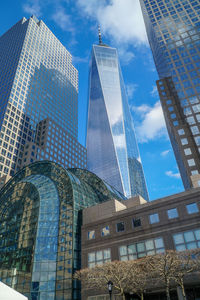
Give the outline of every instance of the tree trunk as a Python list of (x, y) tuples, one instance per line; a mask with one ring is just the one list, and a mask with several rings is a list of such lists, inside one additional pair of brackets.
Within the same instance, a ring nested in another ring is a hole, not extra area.
[(182, 293), (183, 299), (186, 300), (185, 287), (184, 289), (183, 279), (181, 279), (180, 285)]
[(122, 293), (122, 299), (125, 300), (126, 298), (124, 293)]
[(167, 300), (170, 300), (170, 294), (169, 287), (169, 283), (167, 280), (166, 287), (166, 292)]
[(140, 296), (141, 300), (144, 300), (144, 296), (143, 291)]

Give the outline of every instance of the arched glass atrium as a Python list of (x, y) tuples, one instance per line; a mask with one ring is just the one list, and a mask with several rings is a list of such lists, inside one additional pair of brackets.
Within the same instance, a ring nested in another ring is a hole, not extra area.
[(45, 161), (42, 161), (31, 164), (20, 171), (0, 190), (0, 280), (25, 295), (32, 300), (49, 300), (80, 299), (80, 287), (77, 282), (73, 282), (72, 277), (75, 270), (80, 268), (81, 260), (81, 229), (82, 219), (81, 210), (86, 207), (94, 205), (114, 198), (120, 200), (124, 199), (124, 196), (106, 184), (94, 174), (86, 170), (80, 169), (70, 169), (66, 170), (54, 162)]

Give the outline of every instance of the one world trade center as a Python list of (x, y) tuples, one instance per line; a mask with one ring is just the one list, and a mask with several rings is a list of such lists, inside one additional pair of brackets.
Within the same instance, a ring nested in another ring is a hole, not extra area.
[(87, 136), (87, 168), (109, 184), (128, 197), (137, 195), (141, 195), (144, 199), (148, 200), (148, 195), (142, 166), (135, 135), (132, 117), (129, 109), (127, 97), (118, 58), (117, 50), (102, 43), (100, 31), (99, 34), (99, 45), (93, 45), (90, 65), (89, 84), (89, 100), (88, 113)]

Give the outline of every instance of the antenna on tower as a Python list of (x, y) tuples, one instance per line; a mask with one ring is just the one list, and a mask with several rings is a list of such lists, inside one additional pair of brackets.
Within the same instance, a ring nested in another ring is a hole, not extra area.
[(101, 34), (100, 25), (98, 25), (98, 31), (99, 41), (99, 45), (102, 45), (102, 38)]

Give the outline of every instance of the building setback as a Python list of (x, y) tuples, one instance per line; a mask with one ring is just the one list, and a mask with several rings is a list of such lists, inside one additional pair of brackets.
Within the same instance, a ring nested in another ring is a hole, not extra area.
[(89, 100), (87, 134), (87, 168), (98, 176), (117, 189), (127, 197), (129, 197), (140, 194), (148, 201), (148, 195), (143, 170), (136, 140), (132, 118), (129, 108), (127, 97), (118, 58), (117, 50), (102, 43), (100, 35), (99, 45), (93, 45), (90, 68), (89, 83)]
[(86, 149), (78, 143), (78, 73), (72, 64), (72, 56), (44, 23), (33, 16), (27, 20), (25, 17), (21, 20), (0, 37), (0, 153), (0, 177), (5, 176), (11, 176), (22, 167), (37, 160), (44, 160), (46, 159), (60, 163), (64, 167), (86, 167)]
[(53, 162), (42, 161), (33, 163), (19, 171), (0, 191), (0, 280), (29, 298), (31, 300), (65, 300), (80, 299), (80, 285), (72, 279), (73, 273), (81, 267), (81, 231), (82, 217), (81, 210), (86, 207), (100, 203), (114, 198), (120, 200), (126, 199), (125, 197), (106, 184), (94, 174), (82, 169), (70, 169), (66, 170), (59, 165)]
[(188, 189), (193, 186), (193, 175), (200, 174), (200, 83), (200, 5), (199, 1), (193, 0), (161, 0), (157, 1), (145, 0), (140, 0), (149, 41), (160, 80), (157, 81), (157, 85), (169, 135), (185, 189)]
[[(143, 198), (139, 196), (120, 202), (114, 199), (107, 202), (90, 207), (83, 210), (82, 243), (82, 268), (91, 268), (97, 265), (112, 261), (122, 260), (120, 261), (137, 259), (145, 256), (163, 252), (171, 249), (179, 251), (190, 249), (200, 248), (200, 204), (199, 200), (200, 194), (200, 188), (191, 189), (191, 190), (153, 201), (147, 203)], [(97, 300), (99, 299), (106, 300), (109, 295), (101, 295), (102, 291), (86, 290), (82, 290), (82, 300)], [(200, 283), (199, 279), (193, 278), (193, 282), (186, 283), (187, 291), (190, 295), (192, 300), (194, 295), (199, 296), (200, 290), (193, 289)], [(151, 300), (165, 299), (165, 295), (157, 293), (154, 289), (146, 291), (149, 296), (146, 299)]]

